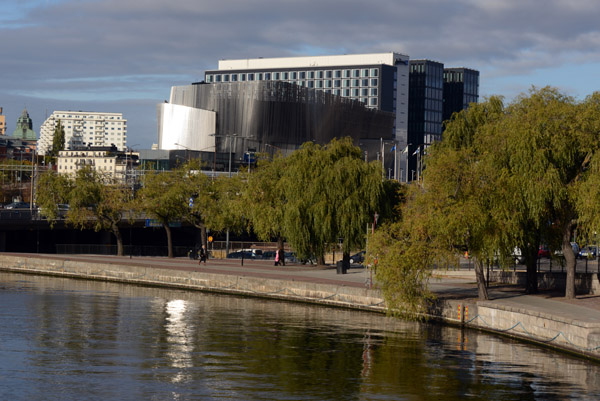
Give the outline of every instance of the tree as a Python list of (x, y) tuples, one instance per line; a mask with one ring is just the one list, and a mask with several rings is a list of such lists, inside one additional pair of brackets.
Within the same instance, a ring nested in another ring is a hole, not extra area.
[[(557, 89), (546, 87), (539, 89), (532, 89), (528, 96), (522, 96), (508, 109), (506, 118), (501, 127), (502, 131), (510, 145), (511, 165), (515, 179), (523, 200), (522, 205), (528, 212), (531, 218), (543, 231), (544, 240), (550, 244), (559, 244), (566, 261), (567, 278), (565, 296), (569, 298), (575, 298), (575, 272), (576, 260), (570, 243), (573, 235), (573, 231), (579, 224), (583, 230), (593, 227), (578, 223), (579, 218), (578, 211), (585, 211), (585, 202), (590, 199), (582, 193), (580, 188), (595, 178), (590, 166), (599, 150), (599, 121), (598, 93), (590, 97), (584, 102), (578, 103), (572, 98), (561, 93)], [(588, 213), (580, 223), (590, 222)]]
[(40, 213), (48, 219), (52, 228), (57, 219), (60, 217), (59, 204), (67, 204), (69, 201), (69, 194), (73, 187), (73, 182), (65, 176), (57, 173), (51, 169), (41, 174), (37, 181), (36, 196), (36, 204), (38, 205)]
[(52, 147), (49, 155), (53, 158), (57, 157), (60, 151), (64, 150), (65, 146), (65, 134), (63, 126), (60, 120), (58, 120), (54, 131), (53, 138)]
[(92, 227), (95, 231), (108, 230), (115, 236), (117, 247), (117, 255), (124, 256), (123, 239), (118, 225), (123, 219), (125, 211), (130, 209), (131, 194), (117, 182), (88, 167), (77, 171), (72, 189), (69, 194), (69, 210), (67, 214), (67, 223), (80, 228)]
[(278, 243), (278, 248), (283, 248), (285, 235), (284, 214), (287, 200), (286, 195), (286, 187), (283, 179), (286, 167), (287, 159), (277, 154), (272, 160), (264, 159), (259, 161), (257, 168), (249, 175), (247, 189), (244, 193), (244, 199), (248, 206), (249, 216), (253, 231), (261, 241), (269, 241), (275, 238)]
[(503, 116), (503, 107), (501, 99), (493, 98), (484, 103), (472, 106), (467, 110), (455, 115), (451, 123), (447, 125), (443, 140), (428, 148), (422, 182), (411, 186), (401, 211), (402, 221), (382, 227), (374, 238), (372, 249), (377, 256), (376, 276), (383, 284), (384, 294), (388, 303), (399, 314), (413, 314), (423, 310), (425, 300), (429, 297), (426, 282), (432, 267), (455, 265), (460, 254), (466, 250), (474, 260), (479, 298), (488, 299), (484, 273), (484, 263), (499, 253), (505, 254), (510, 247), (511, 219), (505, 220), (495, 192), (502, 177), (491, 154), (488, 140), (495, 137), (494, 123)]
[(167, 236), (168, 258), (174, 257), (171, 229), (170, 226), (173, 222), (181, 220), (189, 211), (189, 189), (184, 180), (186, 173), (185, 169), (181, 168), (170, 171), (160, 172), (150, 172), (144, 175), (141, 188), (136, 195), (136, 208), (147, 213), (151, 217), (157, 220), (163, 227)]
[(334, 140), (324, 147), (308, 142), (287, 158), (285, 172), (281, 178), (281, 184), (285, 194), (284, 212), (283, 219), (285, 236), (301, 258), (316, 257), (320, 264), (324, 264), (324, 253), (328, 244), (336, 243), (339, 237), (343, 238), (343, 249), (345, 261), (349, 259), (349, 251), (364, 246), (365, 238), (364, 229), (376, 210), (383, 192), (382, 174), (378, 163), (367, 164), (363, 161), (360, 149), (352, 145), (350, 137), (340, 140)]

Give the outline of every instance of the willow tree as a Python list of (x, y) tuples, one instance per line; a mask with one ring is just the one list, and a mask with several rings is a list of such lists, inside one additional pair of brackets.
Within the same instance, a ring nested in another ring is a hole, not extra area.
[(284, 222), (284, 234), (301, 258), (316, 257), (320, 264), (324, 264), (324, 254), (328, 244), (336, 243), (339, 237), (343, 239), (344, 257), (347, 261), (350, 250), (363, 247), (365, 242), (365, 228), (375, 212), (383, 192), (382, 174), (378, 163), (368, 164), (363, 161), (360, 149), (352, 145), (350, 137), (340, 140), (335, 140), (324, 146), (306, 143), (286, 159), (286, 168), (281, 183), (285, 191)]
[(189, 211), (189, 192), (188, 187), (185, 183), (185, 179), (186, 171), (181, 168), (175, 170), (160, 172), (149, 172), (145, 174), (142, 180), (142, 186), (136, 195), (136, 208), (146, 213), (161, 224), (165, 231), (167, 239), (168, 257), (174, 258), (171, 228), (171, 224), (182, 219)]
[(124, 256), (123, 240), (119, 225), (124, 218), (125, 212), (131, 209), (130, 205), (132, 193), (126, 190), (120, 182), (88, 167), (77, 171), (69, 197), (69, 210), (67, 214), (67, 223), (82, 229), (92, 227), (95, 231), (108, 230), (113, 234), (116, 240), (118, 256)]
[(575, 298), (575, 274), (576, 260), (570, 243), (572, 239), (574, 229), (578, 226), (579, 212), (585, 208), (580, 204), (589, 198), (582, 193), (580, 188), (597, 179), (590, 167), (600, 148), (598, 94), (593, 95), (583, 102), (578, 102), (553, 88), (547, 87), (539, 89), (532, 89), (527, 96), (522, 96), (513, 103), (507, 111), (507, 117), (502, 128), (510, 147), (512, 170), (523, 199), (522, 206), (545, 227), (546, 233), (544, 240), (550, 244), (558, 244), (565, 258), (567, 275), (565, 297)]
[(433, 267), (455, 265), (465, 249), (474, 260), (479, 299), (487, 299), (488, 295), (485, 283), (484, 268), (485, 262), (499, 253), (507, 254), (510, 247), (511, 220), (498, 205), (498, 197), (506, 196), (499, 191), (502, 176), (491, 153), (497, 149), (490, 146), (490, 140), (495, 138), (495, 124), (503, 115), (503, 104), (500, 98), (492, 98), (484, 103), (473, 105), (455, 116), (446, 128), (443, 141), (434, 144), (428, 149), (422, 181), (412, 186), (401, 210), (402, 218), (400, 222), (382, 227), (374, 238), (372, 250), (377, 256), (376, 276), (383, 286), (386, 301), (395, 312), (413, 314), (423, 310), (424, 302), (430, 295), (427, 289), (427, 279)]
[(51, 228), (60, 216), (59, 204), (68, 204), (70, 193), (73, 187), (73, 181), (66, 176), (57, 173), (51, 169), (41, 174), (36, 184), (35, 201), (39, 208), (39, 212), (50, 221)]
[(272, 159), (261, 159), (258, 164), (257, 168), (248, 176), (248, 184), (247, 189), (244, 193), (244, 198), (248, 207), (249, 216), (253, 231), (259, 239), (266, 241), (277, 240), (279, 248), (283, 248), (285, 235), (284, 212), (286, 201), (286, 188), (283, 178), (285, 172), (287, 159), (278, 154)]

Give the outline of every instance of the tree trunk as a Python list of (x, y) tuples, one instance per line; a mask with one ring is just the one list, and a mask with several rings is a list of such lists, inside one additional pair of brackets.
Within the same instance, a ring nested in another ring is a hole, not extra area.
[(575, 256), (570, 243), (571, 236), (574, 225), (574, 220), (570, 220), (563, 228), (562, 239), (562, 248), (563, 254), (565, 258), (566, 264), (566, 279), (565, 298), (570, 299), (574, 299), (576, 294), (575, 293), (575, 281), (576, 261)]
[(207, 231), (206, 226), (203, 224), (200, 225), (201, 237), (201, 241), (200, 248), (201, 248), (203, 244), (208, 251)]
[(163, 226), (165, 230), (167, 237), (168, 257), (169, 258), (173, 258), (174, 256), (173, 252), (172, 239), (172, 235), (171, 230), (167, 222), (165, 225), (163, 222)]
[(115, 236), (117, 244), (117, 256), (124, 256), (124, 254), (123, 239), (120, 231), (117, 225), (113, 223), (112, 231)]
[(479, 258), (475, 258), (474, 262), (478, 289), (478, 296), (479, 300), (488, 300), (488, 292), (486, 286), (484, 270), (484, 264)]

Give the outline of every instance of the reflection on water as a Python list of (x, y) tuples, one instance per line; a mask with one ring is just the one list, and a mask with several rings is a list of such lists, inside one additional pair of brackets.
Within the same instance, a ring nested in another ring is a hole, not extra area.
[(0, 399), (38, 399), (137, 399), (161, 400), (216, 399), (255, 400), (378, 400), (496, 399), (501, 400), (600, 399), (600, 370), (597, 364), (506, 339), (444, 326), (400, 321), (373, 314), (289, 303), (162, 289), (14, 274), (0, 273)]

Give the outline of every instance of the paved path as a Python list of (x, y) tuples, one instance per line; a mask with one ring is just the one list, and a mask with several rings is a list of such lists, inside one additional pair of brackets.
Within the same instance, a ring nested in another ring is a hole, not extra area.
[[(50, 259), (92, 262), (99, 261), (105, 263), (151, 267), (233, 275), (325, 283), (355, 287), (368, 287), (372, 279), (371, 272), (357, 265), (350, 268), (346, 274), (337, 274), (335, 266), (321, 267), (291, 263), (279, 267), (273, 266), (273, 261), (253, 260), (244, 260), (243, 265), (240, 259), (210, 259), (206, 265), (198, 265), (198, 262), (185, 258), (137, 257), (123, 257), (99, 255), (12, 254), (18, 256), (44, 257)], [(513, 286), (492, 286), (489, 292), (491, 301), (502, 305), (522, 307), (551, 315), (561, 316), (586, 322), (600, 323), (600, 296), (579, 296), (573, 300), (566, 300), (562, 294), (555, 292), (543, 292), (537, 295), (524, 295), (522, 288)], [(476, 301), (477, 289), (473, 270), (463, 270), (459, 272), (438, 272), (430, 281), (430, 289), (440, 297)]]

